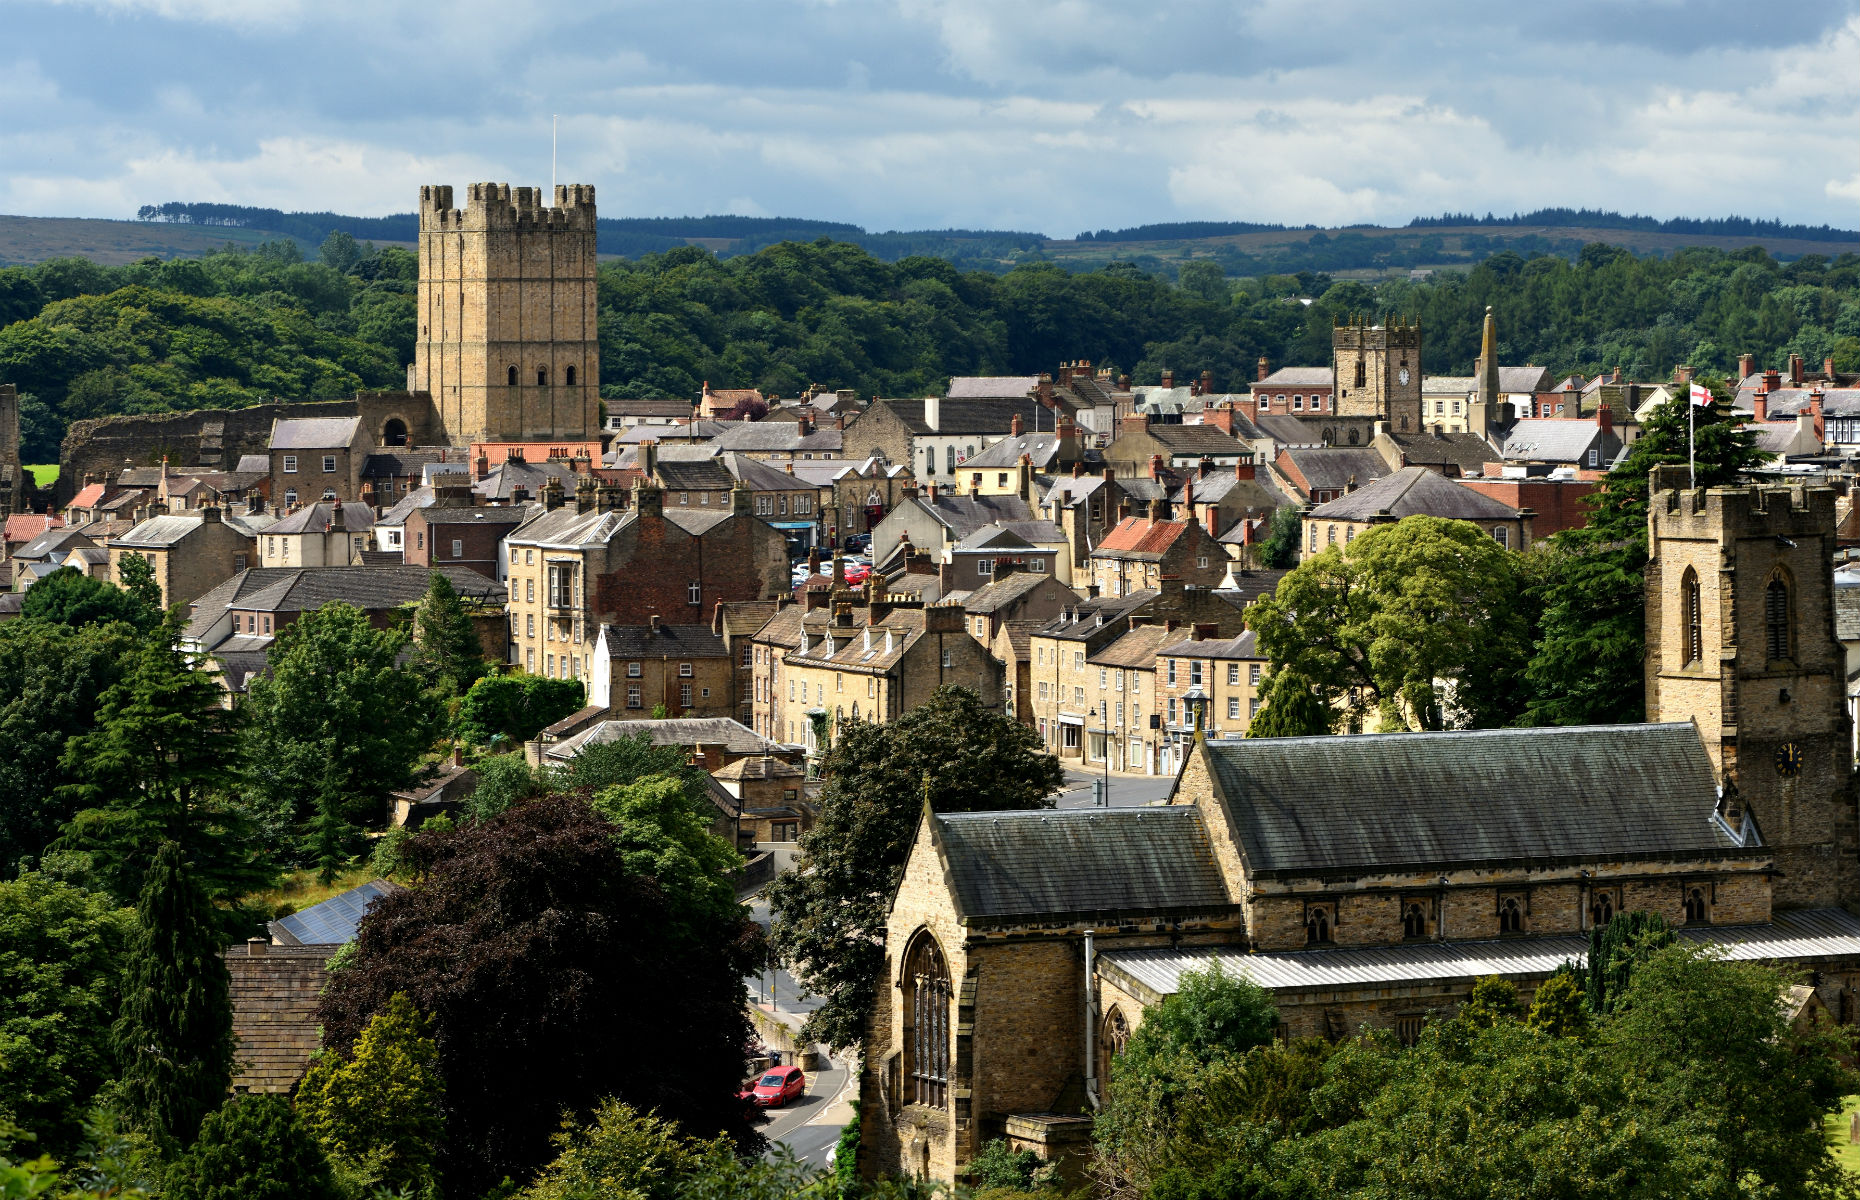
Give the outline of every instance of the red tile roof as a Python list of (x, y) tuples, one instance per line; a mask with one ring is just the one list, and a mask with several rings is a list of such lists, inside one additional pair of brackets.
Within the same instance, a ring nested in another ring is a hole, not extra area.
[(8, 515), (4, 525), (4, 540), (8, 543), (24, 543), (51, 529), (63, 527), (65, 523), (61, 518), (55, 516), (25, 513)]
[(1147, 518), (1130, 517), (1124, 519), (1101, 540), (1098, 550), (1150, 554), (1162, 554), (1187, 531), (1190, 522), (1178, 521), (1153, 521)]
[(104, 497), (106, 485), (101, 483), (94, 483), (84, 487), (70, 501), (71, 507), (89, 508), (98, 503)]

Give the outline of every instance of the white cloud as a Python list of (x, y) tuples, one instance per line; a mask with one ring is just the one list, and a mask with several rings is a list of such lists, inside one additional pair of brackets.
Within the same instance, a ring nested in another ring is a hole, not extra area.
[(955, 225), (1070, 231), (1186, 218), (1393, 223), (1450, 209), (1507, 212), (1557, 204), (1704, 216), (1728, 213), (1860, 225), (1856, 0), (1803, 0), (1768, 18), (1733, 0), (1495, 6), (1463, 0), (1392, 9), (1382, 0), (1161, 0), (1145, 6), (1101, 0), (706, 0), (676, 8), (634, 0), (589, 11), (495, 0), (454, 0), (437, 20), (430, 4), (385, 0), (0, 0), (13, 65), (0, 71), (0, 209), (50, 215), (130, 215), (137, 205), (181, 198), (370, 213), (410, 210), (421, 182), (547, 182), (550, 114), (561, 113), (561, 178), (596, 183), (606, 214), (667, 215), (721, 210), (852, 220), (876, 229)]

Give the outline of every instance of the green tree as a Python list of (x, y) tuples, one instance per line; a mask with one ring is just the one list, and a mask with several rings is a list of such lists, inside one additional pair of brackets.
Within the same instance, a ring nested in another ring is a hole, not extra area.
[(183, 1148), (192, 1144), (204, 1118), (218, 1106), (230, 1086), (234, 1047), (229, 974), (220, 954), (222, 944), (208, 899), (192, 875), (179, 844), (168, 840), (157, 850), (145, 878), (124, 974), (122, 1009), (113, 1029), (114, 1050), (121, 1069), (122, 1099), (137, 1126), (163, 1147)]
[(1273, 671), (1268, 677), (1261, 694), (1265, 706), (1249, 723), (1246, 733), (1247, 738), (1291, 737), (1324, 735), (1331, 732), (1337, 713), (1315, 694), (1311, 682), (1294, 667), (1286, 666)]
[(687, 910), (683, 923), (694, 936), (729, 923), (741, 913), (730, 874), (742, 867), (743, 859), (734, 847), (710, 831), (714, 807), (701, 785), (677, 776), (658, 775), (604, 789), (591, 796), (590, 805), (616, 826), (619, 846), (630, 871), (656, 880), (677, 910)]
[(531, 674), (503, 674), (480, 677), (465, 694), (459, 713), (459, 737), (472, 744), (487, 745), (501, 737), (503, 744), (519, 744), (534, 737), (544, 728), (579, 710), (585, 704), (585, 692), (579, 681), (553, 679)]
[(237, 899), (270, 884), (277, 872), (259, 846), (257, 830), (245, 813), (225, 799), (238, 746), (233, 714), (220, 705), (221, 691), (212, 677), (194, 669), (177, 647), (182, 620), (176, 611), (129, 653), (121, 678), (101, 695), (94, 730), (70, 739), (60, 764), (77, 781), (60, 791), (79, 806), (55, 846), (90, 855), (98, 880), (121, 902), (134, 903), (143, 891), (145, 869), (163, 842), (178, 842), (192, 879), (213, 902), (234, 905), (221, 913), (221, 927), (229, 941), (251, 929), (252, 915), (236, 908)]
[(392, 996), (386, 1009), (367, 1022), (348, 1056), (328, 1051), (313, 1064), (296, 1090), (297, 1119), (331, 1158), (397, 1193), (408, 1190), (419, 1196), (437, 1195), (437, 1155), (444, 1138), (443, 1084), (437, 1067), (438, 1049), (429, 1034), (430, 1020), (420, 1014), (404, 993)]
[(30, 872), (0, 883), (0, 1109), (49, 1151), (63, 1156), (80, 1142), (85, 1110), (99, 1089), (116, 1074), (109, 1036), (124, 955), (132, 924), (127, 911), (118, 908), (106, 897)]
[(1636, 967), (1654, 952), (1676, 940), (1665, 920), (1656, 913), (1635, 911), (1615, 915), (1607, 923), (1590, 929), (1590, 945), (1586, 965), (1578, 975), (1589, 1011), (1599, 1014), (1611, 1013), (1627, 992)]
[(428, 591), (415, 610), (416, 644), (416, 661), (431, 684), (444, 688), (450, 694), (464, 694), (488, 669), (474, 623), (451, 580), (443, 573), (434, 571)]
[(204, 1120), (197, 1142), (169, 1168), (162, 1200), (340, 1200), (341, 1195), (322, 1149), (296, 1119), (286, 1098), (273, 1095), (232, 1097)]
[(1302, 536), (1302, 522), (1299, 510), (1290, 506), (1273, 510), (1267, 541), (1263, 545), (1264, 564), (1270, 569), (1290, 569), (1298, 566)]
[(1582, 987), (1574, 970), (1559, 970), (1539, 986), (1534, 995), (1526, 1019), (1527, 1024), (1553, 1037), (1576, 1037), (1587, 1033), (1590, 1022)]
[(412, 784), (419, 761), (437, 737), (439, 718), (434, 698), (398, 660), (407, 640), (403, 631), (375, 629), (361, 610), (333, 601), (282, 629), (269, 655), (270, 673), (252, 681), (244, 708), (246, 716), (244, 758), (247, 787), (278, 823), (300, 831), (300, 858), (318, 865), (326, 881), (360, 848), (360, 826), (381, 820), (389, 794)]
[(1202, 1062), (1240, 1055), (1273, 1039), (1279, 1015), (1269, 993), (1242, 975), (1229, 974), (1217, 962), (1204, 970), (1188, 970), (1181, 975), (1177, 992), (1151, 1008), (1127, 1045), (1126, 1052), (1151, 1059), (1186, 1054)]
[(926, 801), (938, 812), (1049, 808), (1063, 780), (1057, 761), (1043, 750), (1036, 732), (987, 707), (969, 690), (945, 685), (919, 707), (889, 723), (851, 722), (841, 725), (821, 767), (827, 781), (820, 796), (820, 820), (802, 839), (805, 868), (778, 878), (769, 888), (773, 925), (771, 941), (823, 1003), (807, 1020), (805, 1035), (842, 1047), (861, 1042), (882, 969), (887, 911)]
[(74, 812), (78, 803), (68, 788), (74, 776), (60, 763), (69, 739), (95, 730), (102, 697), (117, 680), (136, 643), (126, 626), (71, 626), (18, 619), (0, 624), (0, 745), (7, 747), (0, 759), (0, 877), (10, 876), (23, 860), (42, 854)]
[(1729, 486), (1765, 459), (1744, 417), (1731, 409), (1727, 390), (1720, 381), (1704, 379), (1718, 398), (1710, 408), (1690, 405), (1683, 397), (1653, 410), (1625, 459), (1611, 470), (1587, 501), (1589, 516), (1586, 528), (1558, 533), (1535, 552), (1530, 589), (1542, 613), (1539, 640), (1525, 671), (1527, 705), (1517, 723), (1531, 725), (1632, 723), (1644, 719), (1644, 650), (1649, 476), (1656, 465), (1688, 462), (1688, 408), (1696, 421), (1696, 479), (1699, 487)]
[(475, 790), (463, 800), (463, 814), (471, 821), (486, 820), (539, 793), (539, 781), (521, 753), (488, 755), (474, 764), (477, 781)]
[(1317, 698), (1358, 724), (1374, 713), (1383, 729), (1482, 727), (1505, 722), (1519, 704), (1517, 683), (1529, 650), (1532, 621), (1522, 596), (1520, 559), (1468, 522), (1413, 516), (1371, 530), (1345, 546), (1333, 546), (1287, 573), (1274, 592), (1248, 608), (1247, 621), (1276, 671), (1291, 667), (1314, 684)]
[(1467, 1000), (1460, 1010), (1459, 1019), (1481, 1027), (1488, 1027), (1500, 1021), (1516, 1021), (1525, 1015), (1516, 984), (1499, 976), (1486, 976), (1476, 980)]
[(1686, 1196), (1727, 1199), (1755, 1195), (1850, 1195), (1854, 1186), (1828, 1154), (1821, 1130), (1823, 1116), (1840, 1110), (1843, 1096), (1860, 1086), (1860, 1080), (1837, 1061), (1854, 1053), (1852, 1031), (1824, 1026), (1798, 1030), (1789, 1025), (1779, 998), (1788, 978), (1760, 964), (1723, 962), (1698, 948), (1674, 945), (1653, 952), (1638, 966), (1615, 1015), (1603, 1028), (1601, 1055), (1626, 1083), (1630, 1101), (1646, 1121), (1671, 1129)]
[(683, 1136), (675, 1124), (608, 1097), (600, 1102), (585, 1125), (569, 1123), (551, 1139), (558, 1150), (557, 1157), (539, 1172), (534, 1182), (517, 1195), (523, 1200), (582, 1200), (595, 1197), (624, 1197), (628, 1200), (678, 1200), (684, 1183), (705, 1168), (716, 1143), (705, 1143)]
[(120, 621), (139, 629), (150, 629), (160, 618), (160, 606), (150, 607), (138, 592), (127, 591), (110, 583), (95, 579), (73, 567), (59, 567), (35, 583), (26, 593), (21, 606), (21, 617), (76, 627)]
[(164, 610), (161, 590), (156, 578), (153, 566), (145, 555), (131, 552), (123, 555), (117, 567), (121, 589), (141, 604), (150, 616), (149, 624)]

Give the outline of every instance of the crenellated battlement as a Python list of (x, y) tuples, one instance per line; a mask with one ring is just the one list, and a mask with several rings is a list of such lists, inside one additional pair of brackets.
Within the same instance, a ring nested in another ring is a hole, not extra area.
[(1388, 325), (1368, 324), (1354, 319), (1333, 327), (1333, 348), (1339, 350), (1369, 350), (1412, 349), (1418, 351), (1421, 345), (1422, 333), (1418, 322), (1405, 323), (1397, 316)]
[(518, 229), (594, 231), (596, 211), (594, 186), (585, 184), (556, 185), (553, 205), (543, 204), (543, 188), (513, 187), (506, 183), (480, 182), (466, 187), (466, 208), (454, 208), (451, 185), (422, 185), (420, 196), (420, 232), (449, 232)]
[(1682, 465), (1665, 464), (1655, 468), (1650, 480), (1650, 531), (1655, 538), (1739, 538), (1784, 536), (1793, 538), (1825, 536), (1831, 539), (1835, 525), (1836, 491), (1828, 486), (1785, 485), (1696, 488), (1686, 487), (1687, 469)]

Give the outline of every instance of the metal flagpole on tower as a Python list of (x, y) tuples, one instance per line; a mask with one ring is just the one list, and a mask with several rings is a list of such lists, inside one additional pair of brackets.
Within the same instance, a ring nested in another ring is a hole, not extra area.
[(1695, 438), (1694, 430), (1695, 424), (1695, 411), (1696, 403), (1690, 391), (1687, 398), (1688, 424), (1688, 447), (1689, 489), (1696, 489)]
[(557, 182), (557, 131), (559, 119), (558, 115), (552, 114), (552, 155), (551, 178), (551, 203), (553, 203), (553, 198)]

